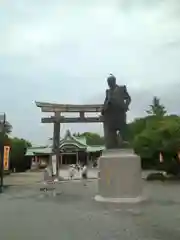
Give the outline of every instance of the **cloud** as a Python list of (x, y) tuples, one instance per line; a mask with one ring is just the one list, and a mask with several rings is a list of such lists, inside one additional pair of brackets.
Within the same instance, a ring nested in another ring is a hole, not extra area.
[[(180, 2), (176, 0), (100, 0), (85, 1), (81, 0), (76, 1), (68, 0), (58, 1), (38, 0), (18, 0), (14, 1), (6, 0), (1, 3), (1, 10), (0, 25), (1, 29), (0, 60), (1, 67), (0, 74), (2, 92), (0, 96), (1, 110), (6, 111), (9, 120), (13, 125), (13, 134), (27, 138), (36, 142), (42, 142), (52, 135), (52, 126), (40, 124), (41, 113), (34, 104), (34, 100), (68, 103), (80, 103), (102, 101), (106, 87), (106, 78), (110, 72), (116, 75), (119, 84), (126, 84), (133, 98), (132, 108), (128, 119), (142, 115), (154, 95), (160, 96), (170, 112), (179, 112), (177, 104), (179, 96), (180, 75), (179, 71), (180, 51)], [(65, 125), (62, 129), (69, 127), (74, 131), (94, 130), (99, 132), (100, 125), (85, 125), (75, 124), (70, 126)]]

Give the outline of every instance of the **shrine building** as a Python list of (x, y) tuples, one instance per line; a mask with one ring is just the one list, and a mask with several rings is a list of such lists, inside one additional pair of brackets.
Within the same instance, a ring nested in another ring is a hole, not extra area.
[[(68, 129), (64, 137), (60, 140), (59, 147), (60, 154), (59, 155), (59, 164), (62, 165), (67, 165), (81, 163), (79, 164), (85, 163), (87, 164), (92, 162), (98, 158), (99, 158), (101, 154), (105, 147), (103, 146), (91, 146), (87, 145), (86, 138), (87, 137), (82, 136), (78, 137), (71, 134), (69, 130)], [(32, 165), (35, 165), (41, 167), (45, 166), (49, 163), (50, 159), (50, 156), (54, 153), (52, 152), (53, 146), (52, 142), (48, 145), (44, 146), (34, 147), (28, 148), (26, 154), (26, 158), (31, 158), (32, 160)]]

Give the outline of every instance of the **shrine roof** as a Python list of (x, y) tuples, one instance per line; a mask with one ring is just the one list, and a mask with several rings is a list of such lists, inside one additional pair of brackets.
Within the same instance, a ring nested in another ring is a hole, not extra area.
[[(84, 150), (82, 151), (91, 152), (96, 152), (104, 150), (105, 147), (104, 146), (100, 146), (94, 145), (96, 146), (91, 146), (87, 145), (86, 141), (86, 137), (84, 136), (76, 136), (72, 135), (70, 131), (68, 130), (67, 129), (65, 136), (60, 141), (59, 147), (60, 149), (64, 146), (69, 145), (73, 145), (77, 146), (77, 148)], [(37, 154), (51, 154), (52, 152), (52, 143), (48, 144), (50, 145), (42, 146), (40, 146), (28, 148), (25, 156), (33, 156)]]
[(78, 145), (79, 148), (87, 148), (86, 138), (83, 136), (78, 136), (80, 137), (72, 135), (70, 131), (68, 130), (67, 129), (65, 136), (60, 142), (60, 149), (62, 145), (67, 144), (71, 144), (75, 143), (73, 144)]
[(33, 156), (37, 154), (46, 154), (48, 155), (52, 153), (52, 148), (47, 146), (41, 146), (39, 147), (31, 147), (27, 149), (25, 156)]

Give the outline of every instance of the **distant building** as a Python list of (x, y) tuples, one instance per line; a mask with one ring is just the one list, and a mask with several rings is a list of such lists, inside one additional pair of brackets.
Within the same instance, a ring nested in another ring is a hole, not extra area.
[[(66, 165), (80, 163), (85, 163), (92, 162), (100, 156), (105, 147), (103, 146), (91, 146), (87, 145), (85, 137), (76, 137), (71, 134), (69, 130), (68, 130), (65, 135), (63, 139), (60, 140), (59, 149), (60, 153), (59, 162), (62, 165)], [(49, 161), (52, 154), (52, 143), (48, 144), (50, 145), (44, 146), (34, 147), (28, 148), (26, 153), (26, 157), (32, 159), (32, 168), (34, 165), (34, 167), (38, 166), (43, 167), (47, 165)]]

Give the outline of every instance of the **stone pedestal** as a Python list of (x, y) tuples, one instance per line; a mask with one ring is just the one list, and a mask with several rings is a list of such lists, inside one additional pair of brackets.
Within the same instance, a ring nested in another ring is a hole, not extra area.
[(114, 149), (112, 150), (105, 150), (99, 160), (100, 177), (98, 181), (98, 195), (94, 196), (96, 201), (109, 202), (136, 203), (143, 200), (142, 195), (142, 187), (141, 168), (140, 157), (134, 154), (133, 150), (129, 149)]

